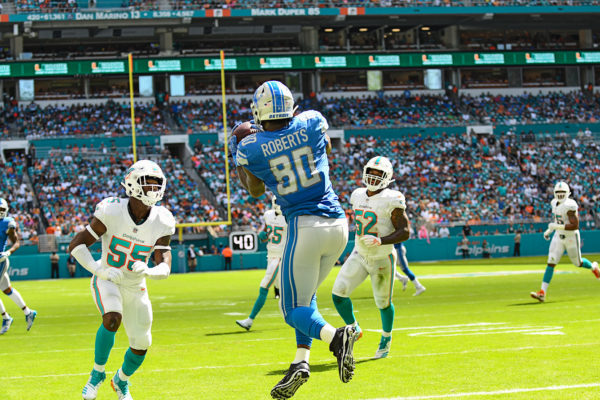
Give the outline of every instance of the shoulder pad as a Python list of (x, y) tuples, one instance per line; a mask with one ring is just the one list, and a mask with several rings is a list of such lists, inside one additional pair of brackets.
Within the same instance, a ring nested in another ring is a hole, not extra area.
[(12, 217), (6, 217), (7, 225), (7, 230), (11, 229), (12, 228), (16, 228), (17, 226), (17, 224), (14, 218)]
[(325, 133), (329, 128), (327, 121), (319, 111), (313, 110), (302, 112), (302, 113), (295, 117), (301, 120), (307, 121), (308, 125), (313, 127), (322, 133)]
[(568, 198), (570, 199), (565, 200), (564, 205), (567, 210), (572, 211), (577, 211), (578, 207), (578, 206), (575, 200)]
[(164, 236), (169, 235), (169, 236), (174, 234), (176, 229), (176, 221), (174, 217), (170, 211), (166, 207), (162, 206), (157, 206), (158, 210), (159, 218), (161, 222), (165, 227), (165, 231)]

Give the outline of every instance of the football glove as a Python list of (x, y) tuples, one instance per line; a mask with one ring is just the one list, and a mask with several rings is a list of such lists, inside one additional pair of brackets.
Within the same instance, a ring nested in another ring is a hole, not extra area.
[(237, 149), (238, 145), (236, 136), (232, 134), (229, 138), (228, 144), (228, 148), (231, 155), (233, 159), (234, 165), (237, 165), (236, 159), (237, 153)]
[(265, 231), (261, 231), (258, 235), (258, 238), (261, 242), (265, 242), (269, 240), (267, 233)]
[(119, 269), (111, 267), (105, 267), (101, 266), (95, 271), (95, 275), (104, 280), (112, 282), (118, 284), (122, 281), (123, 277), (123, 272)]
[(373, 247), (381, 246), (381, 239), (375, 236), (371, 235), (365, 235), (360, 238), (360, 240), (365, 246), (370, 248)]
[(9, 251), (3, 251), (5, 252), (0, 252), (0, 262), (4, 262), (11, 254), (11, 252)]
[(142, 261), (135, 261), (130, 270), (135, 274), (140, 276), (145, 274), (149, 268), (147, 264)]
[(543, 235), (544, 239), (548, 241), (549, 240), (550, 240), (553, 230), (551, 229), (547, 229), (544, 233)]

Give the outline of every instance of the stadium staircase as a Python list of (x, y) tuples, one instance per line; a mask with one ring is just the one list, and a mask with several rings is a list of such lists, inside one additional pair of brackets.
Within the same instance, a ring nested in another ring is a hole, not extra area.
[(191, 161), (191, 157), (193, 156), (193, 152), (191, 148), (186, 145), (183, 155), (180, 159), (183, 165), (184, 170), (189, 177), (196, 183), (201, 194), (203, 196), (215, 207), (222, 219), (227, 219), (227, 213), (226, 209), (223, 205), (219, 203), (216, 197), (210, 188), (207, 184), (199, 175), (193, 165)]

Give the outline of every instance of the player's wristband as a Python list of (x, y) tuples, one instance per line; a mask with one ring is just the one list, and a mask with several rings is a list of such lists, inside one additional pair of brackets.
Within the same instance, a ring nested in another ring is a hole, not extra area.
[(145, 275), (152, 279), (158, 280), (165, 279), (170, 275), (170, 267), (167, 263), (163, 262), (152, 268), (149, 268), (145, 273)]
[(71, 255), (87, 270), (91, 273), (95, 274), (99, 266), (94, 259), (86, 245), (82, 243), (74, 248), (71, 252)]
[(169, 246), (156, 245), (155, 247), (154, 245), (154, 249), (157, 250), (171, 250), (171, 247)]
[(85, 228), (92, 236), (96, 241), (97, 239), (98, 241), (99, 237), (96, 232), (92, 229), (90, 225), (88, 224)]

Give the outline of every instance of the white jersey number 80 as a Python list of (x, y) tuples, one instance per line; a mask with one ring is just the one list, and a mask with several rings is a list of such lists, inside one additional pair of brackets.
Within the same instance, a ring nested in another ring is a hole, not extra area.
[(272, 172), (278, 182), (277, 189), (279, 195), (286, 195), (294, 193), (298, 191), (298, 180), (304, 189), (318, 183), (321, 181), (321, 177), (315, 166), (314, 156), (309, 146), (305, 146), (295, 150), (291, 153), (294, 165), (293, 166), (288, 155), (282, 155), (270, 160), (269, 163)]

